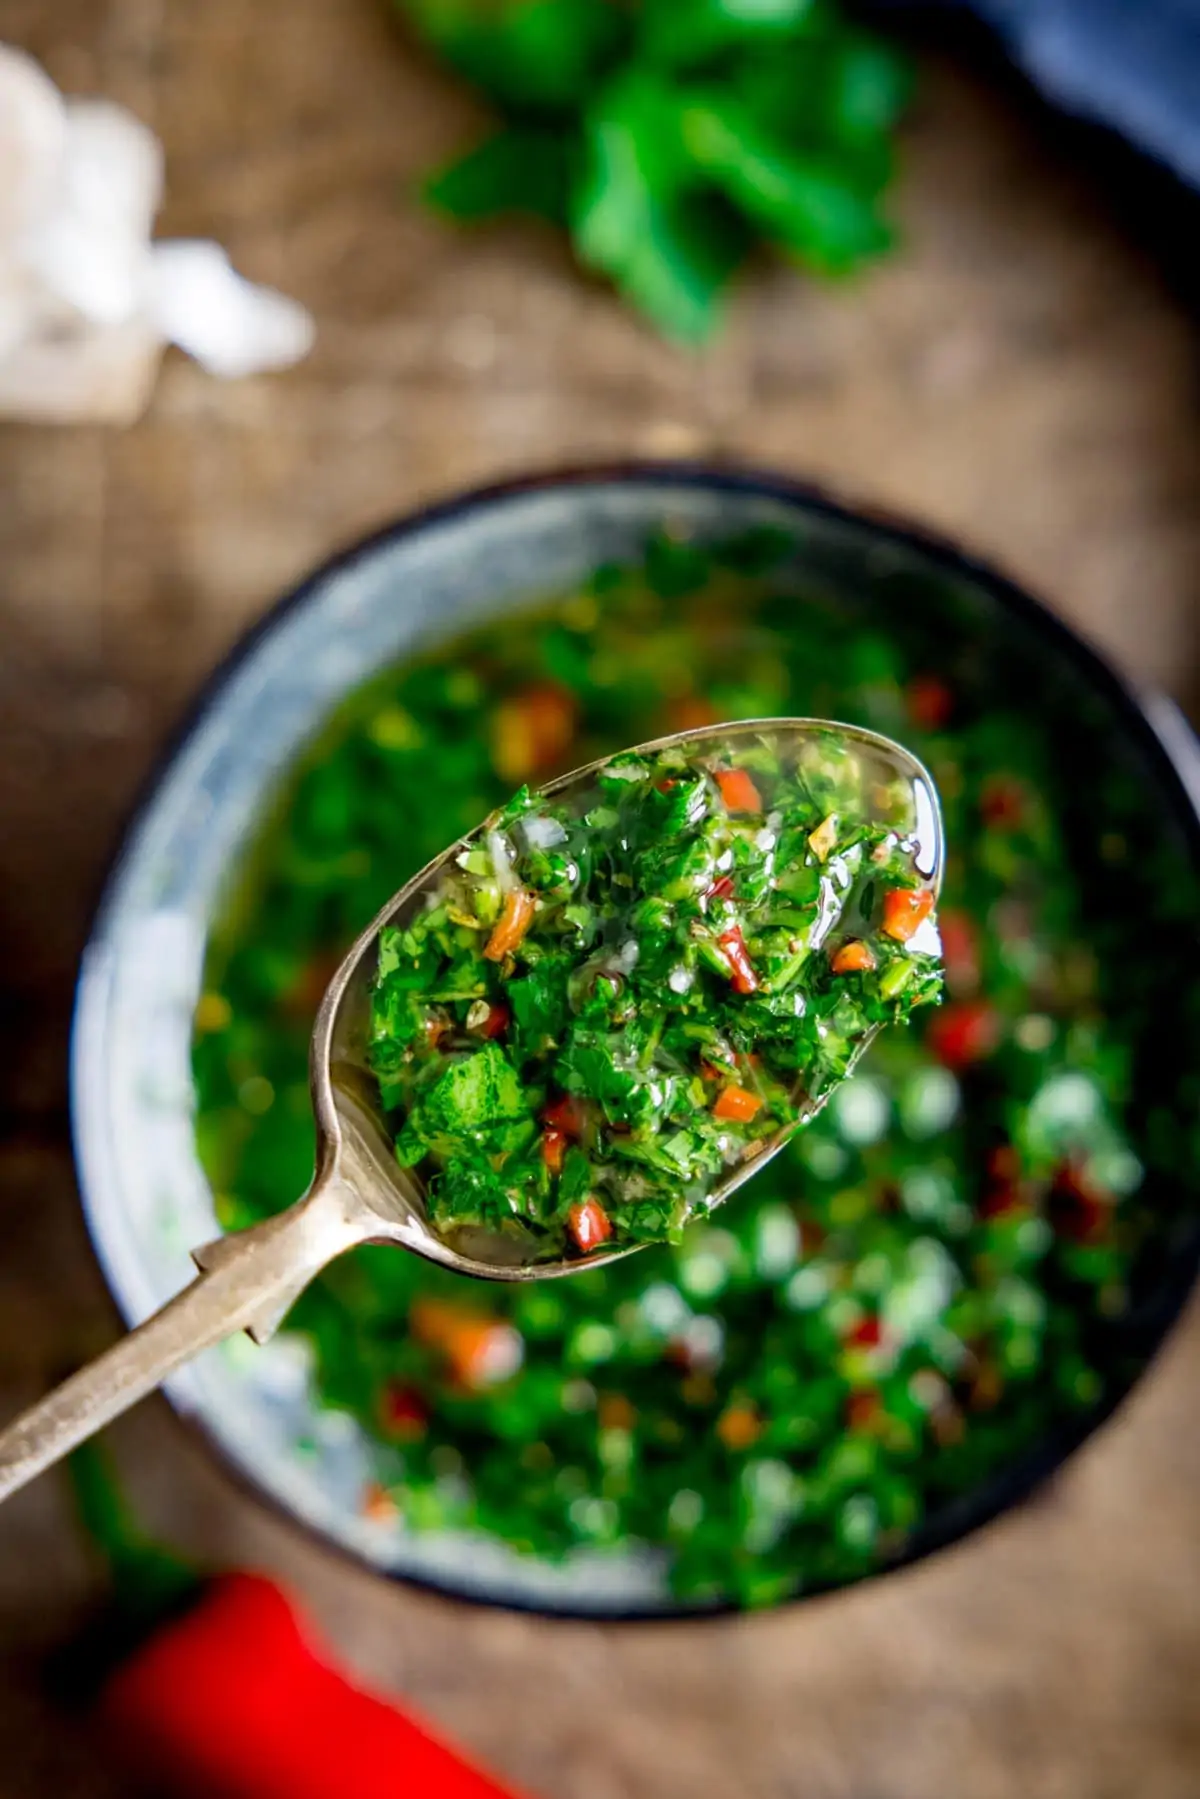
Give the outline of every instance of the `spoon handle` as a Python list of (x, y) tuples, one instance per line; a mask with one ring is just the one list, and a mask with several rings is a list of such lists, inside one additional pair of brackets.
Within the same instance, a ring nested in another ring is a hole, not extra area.
[(351, 1208), (341, 1203), (338, 1185), (319, 1179), (307, 1196), (287, 1211), (256, 1226), (220, 1239), (196, 1256), (202, 1272), (161, 1309), (0, 1432), (0, 1502), (158, 1386), (164, 1378), (195, 1355), (243, 1328), (263, 1342), (304, 1287), (330, 1260), (365, 1239), (367, 1232)]

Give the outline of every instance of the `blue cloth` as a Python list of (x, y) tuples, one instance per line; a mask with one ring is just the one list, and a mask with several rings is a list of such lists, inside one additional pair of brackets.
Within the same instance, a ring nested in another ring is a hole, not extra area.
[(1193, 186), (1200, 188), (1200, 0), (967, 0), (974, 12), (997, 30), (1015, 60), (1047, 98), (1065, 110), (1115, 129)]

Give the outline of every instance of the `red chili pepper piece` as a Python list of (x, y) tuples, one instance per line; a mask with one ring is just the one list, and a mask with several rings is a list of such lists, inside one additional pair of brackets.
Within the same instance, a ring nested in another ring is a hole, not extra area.
[(882, 930), (896, 942), (907, 943), (934, 909), (934, 894), (928, 889), (893, 888), (886, 891), (883, 897)]
[(1050, 1196), (1049, 1208), (1051, 1220), (1060, 1234), (1078, 1242), (1095, 1242), (1105, 1236), (1112, 1220), (1113, 1200), (1111, 1195), (1088, 1178), (1082, 1167), (1067, 1161), (1056, 1172)]
[(328, 1647), (275, 1584), (262, 1576), (238, 1572), (208, 1582), (195, 1606), (154, 1634), (109, 1680), (99, 1699), (98, 1720), (138, 1773), (189, 1799), (347, 1799), (347, 1795), (437, 1795), (437, 1799), (515, 1799), (515, 1795), (382, 1697), (360, 1687), (339, 1670)]
[(731, 972), (731, 982), (736, 992), (746, 995), (756, 992), (760, 984), (747, 950), (740, 926), (733, 925), (718, 937), (718, 943), (730, 964)]
[(869, 945), (860, 940), (851, 940), (838, 948), (831, 957), (831, 968), (833, 973), (840, 974), (873, 971), (876, 966), (876, 959)]
[(698, 730), (720, 722), (720, 715), (710, 700), (698, 695), (687, 695), (672, 701), (668, 709), (668, 718), (672, 731), (679, 732)]
[(421, 1342), (440, 1353), (456, 1380), (467, 1389), (478, 1390), (510, 1377), (520, 1365), (522, 1349), (521, 1338), (510, 1323), (440, 1299), (418, 1299), (411, 1307), (409, 1319), (413, 1335)]
[(762, 1423), (758, 1413), (751, 1405), (733, 1404), (726, 1408), (717, 1421), (716, 1430), (718, 1436), (727, 1449), (735, 1452), (750, 1448), (762, 1433)]
[(953, 711), (953, 694), (945, 683), (936, 677), (927, 675), (914, 678), (906, 688), (906, 700), (909, 717), (918, 728), (930, 731), (938, 730), (947, 723)]
[(747, 770), (736, 769), (718, 770), (713, 774), (726, 810), (732, 813), (760, 813), (762, 809), (762, 800), (757, 787)]
[(705, 899), (727, 899), (733, 896), (734, 884), (731, 876), (726, 874), (719, 877), (705, 892)]
[(847, 1400), (846, 1417), (847, 1428), (852, 1431), (865, 1432), (872, 1432), (883, 1416), (883, 1407), (878, 1393), (873, 1390), (861, 1390), (852, 1393)]
[(413, 1388), (402, 1383), (392, 1382), (384, 1389), (380, 1409), (383, 1428), (388, 1436), (399, 1441), (416, 1442), (424, 1435), (428, 1425), (429, 1411), (422, 1395)]
[(567, 1095), (546, 1106), (542, 1113), (542, 1122), (546, 1127), (560, 1132), (572, 1139), (581, 1138), (586, 1125), (586, 1112), (581, 1102), (574, 1095)]
[(482, 953), (491, 961), (500, 961), (520, 944), (531, 926), (536, 910), (536, 901), (531, 893), (519, 886), (507, 895), (499, 918)]
[(488, 1040), (498, 1039), (506, 1033), (511, 1021), (511, 1013), (509, 1007), (503, 1002), (493, 1002), (481, 1029), (481, 1035)]
[(882, 1342), (882, 1326), (880, 1318), (876, 1315), (867, 1315), (851, 1330), (845, 1340), (849, 1346), (863, 1348), (875, 1348)]
[(928, 1025), (927, 1041), (934, 1055), (948, 1068), (960, 1070), (986, 1057), (998, 1044), (1000, 1033), (999, 1019), (992, 1007), (981, 999), (949, 1003), (932, 1016)]
[(612, 1225), (603, 1207), (593, 1197), (570, 1207), (568, 1213), (568, 1227), (578, 1250), (585, 1254), (598, 1247), (612, 1236)]
[(712, 1108), (714, 1118), (725, 1121), (738, 1122), (750, 1122), (762, 1107), (763, 1101), (759, 1096), (736, 1084), (731, 1084), (722, 1089)]
[(977, 987), (980, 975), (978, 940), (976, 926), (970, 916), (962, 910), (952, 908), (939, 912), (939, 929), (947, 985), (955, 993), (969, 993)]
[(498, 773), (507, 781), (519, 782), (534, 774), (546, 772), (561, 763), (574, 737), (578, 712), (578, 700), (568, 688), (546, 681), (529, 687), (502, 702), (494, 715), (492, 741), (494, 762)]
[(541, 1150), (544, 1163), (547, 1169), (554, 1175), (562, 1172), (568, 1140), (564, 1131), (552, 1128), (548, 1128), (543, 1131)]
[(984, 782), (981, 790), (980, 807), (982, 818), (989, 827), (1000, 829), (1011, 829), (1021, 824), (1026, 810), (1026, 793), (1021, 784), (1010, 775), (993, 775)]

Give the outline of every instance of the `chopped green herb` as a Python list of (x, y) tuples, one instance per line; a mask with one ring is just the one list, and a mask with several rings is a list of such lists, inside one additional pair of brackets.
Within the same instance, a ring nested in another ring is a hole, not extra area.
[(881, 254), (892, 240), (880, 206), (892, 172), (891, 138), (911, 85), (904, 57), (848, 19), (838, 0), (396, 0), (400, 9), (433, 48), (495, 104), (505, 123), (428, 182), (427, 197), (444, 212), (464, 222), (519, 212), (569, 227), (581, 265), (608, 279), (665, 334), (685, 342), (701, 341), (718, 325), (729, 280), (762, 240), (816, 272), (842, 275)]
[(382, 931), (372, 1005), (371, 1054), (403, 1164), (425, 1177), (431, 1219), (444, 1231), (476, 1226), (523, 1235), (537, 1259), (680, 1236), (688, 1219), (707, 1210), (716, 1188), (811, 1117), (880, 1027), (940, 994), (933, 893), (914, 871), (911, 789), (897, 778), (890, 785), (857, 740), (833, 729), (796, 740), (764, 729), (697, 752), (677, 746), (619, 756), (583, 786), (536, 798), (523, 787), (440, 876), (410, 923)]

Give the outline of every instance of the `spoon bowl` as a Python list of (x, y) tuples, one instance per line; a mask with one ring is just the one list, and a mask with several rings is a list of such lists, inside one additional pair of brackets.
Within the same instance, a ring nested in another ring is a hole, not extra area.
[[(200, 1275), (167, 1305), (0, 1434), (0, 1501), (157, 1386), (185, 1361), (240, 1329), (265, 1343), (311, 1280), (336, 1257), (365, 1243), (394, 1244), (464, 1276), (510, 1282), (560, 1277), (627, 1256), (643, 1245), (636, 1241), (574, 1257), (539, 1257), (532, 1241), (473, 1227), (467, 1233), (439, 1231), (430, 1219), (423, 1183), (396, 1158), (380, 1093), (368, 1062), (370, 1010), (381, 932), (416, 918), (450, 865), (496, 826), (491, 818), (441, 853), (398, 891), (355, 942), (327, 987), (315, 1022), (310, 1051), (310, 1086), (317, 1131), (316, 1169), (308, 1192), (284, 1213), (193, 1252)], [(886, 827), (926, 890), (938, 897), (944, 864), (943, 829), (936, 789), (924, 766), (891, 739), (859, 728), (820, 720), (769, 719), (719, 725), (656, 739), (622, 755), (650, 755), (677, 749), (698, 762), (759, 743), (801, 777), (807, 757), (836, 744), (849, 752), (856, 789), (855, 810), (869, 823)], [(789, 1126), (763, 1142), (754, 1158), (731, 1167), (705, 1191), (705, 1210), (720, 1204), (761, 1167), (824, 1102), (836, 1081), (805, 1099)], [(611, 757), (572, 771), (539, 790), (540, 796), (585, 804)], [(881, 1028), (877, 1023), (860, 1032), (840, 1078), (850, 1073)]]
[[(326, 1157), (331, 1170), (380, 1215), (381, 1240), (398, 1242), (446, 1268), (478, 1278), (511, 1281), (554, 1278), (621, 1259), (645, 1245), (633, 1242), (575, 1257), (544, 1258), (512, 1236), (479, 1229), (440, 1233), (429, 1219), (423, 1182), (397, 1162), (376, 1084), (365, 1055), (379, 935), (388, 926), (403, 926), (419, 912), (447, 870), (493, 827), (490, 818), (442, 852), (400, 889), (356, 940), (328, 986), (317, 1015), (311, 1044), (310, 1083), (318, 1136), (318, 1167)], [(677, 749), (695, 758), (716, 758), (750, 742), (767, 746), (781, 758), (802, 765), (807, 750), (827, 749), (832, 738), (849, 748), (861, 780), (860, 806), (867, 821), (888, 825), (908, 842), (914, 870), (936, 899), (940, 892), (944, 860), (943, 824), (936, 788), (926, 769), (911, 753), (887, 737), (855, 726), (814, 719), (758, 719), (676, 733), (639, 745), (626, 754), (641, 756)], [(564, 774), (537, 790), (540, 797), (585, 801), (595, 793), (597, 776), (615, 759), (609, 756)], [(771, 1139), (755, 1159), (730, 1169), (706, 1196), (706, 1210), (721, 1204), (789, 1141), (795, 1125)], [(858, 1041), (847, 1073), (851, 1072), (883, 1026), (874, 1025)], [(823, 1105), (832, 1087), (806, 1101), (798, 1123), (806, 1123)]]

